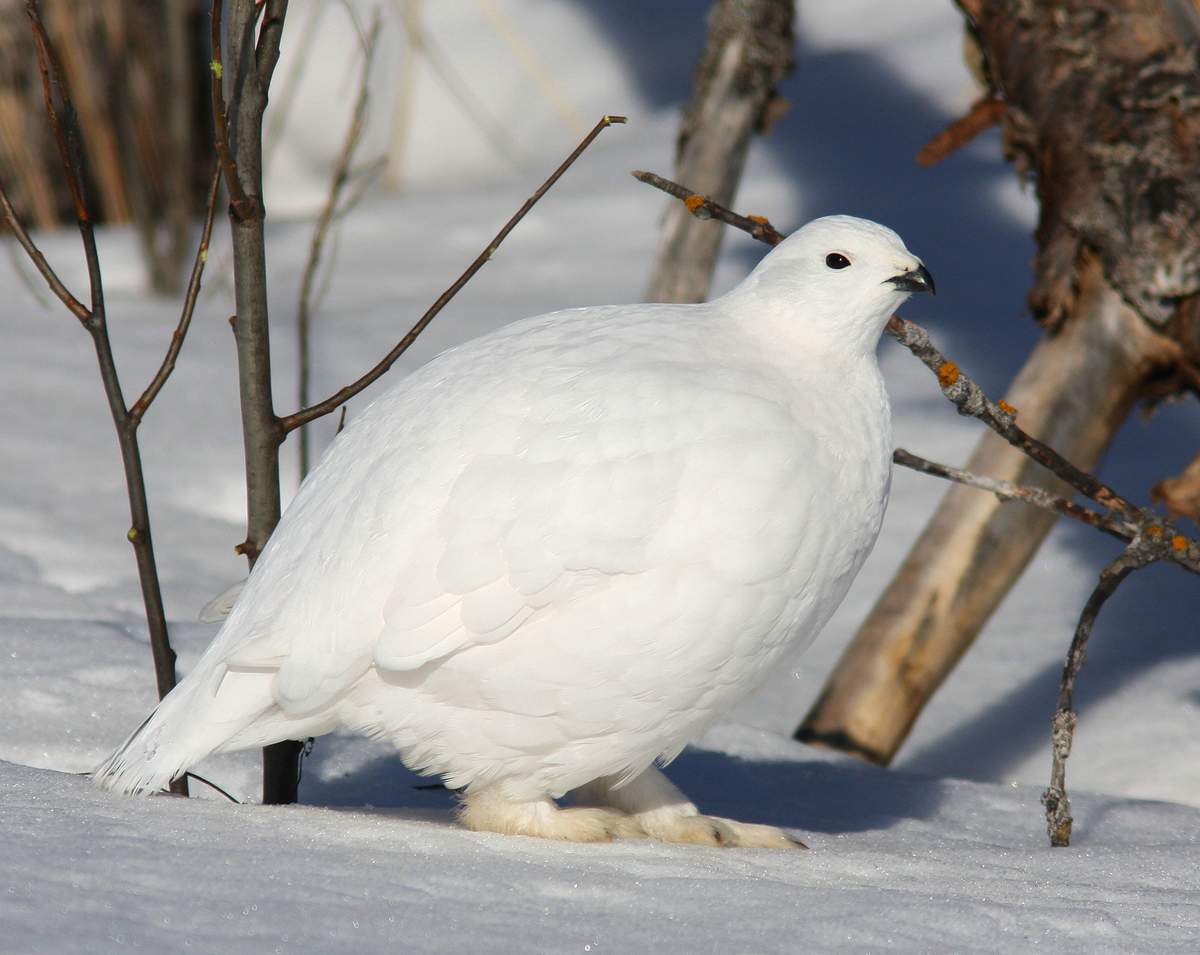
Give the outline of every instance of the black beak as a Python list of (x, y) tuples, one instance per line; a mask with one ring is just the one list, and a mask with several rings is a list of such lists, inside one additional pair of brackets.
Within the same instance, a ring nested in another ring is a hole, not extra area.
[(931, 274), (923, 264), (916, 269), (896, 276), (885, 281), (891, 284), (897, 289), (913, 293), (926, 292), (936, 294), (935, 282)]

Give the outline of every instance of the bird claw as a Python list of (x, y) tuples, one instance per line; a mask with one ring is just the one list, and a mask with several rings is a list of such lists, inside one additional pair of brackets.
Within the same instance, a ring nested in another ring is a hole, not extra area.
[(663, 842), (702, 845), (724, 848), (751, 848), (804, 849), (808, 847), (778, 827), (767, 825), (742, 822), (726, 818), (702, 815), (678, 815), (666, 821), (659, 818), (653, 826), (643, 825), (647, 836)]

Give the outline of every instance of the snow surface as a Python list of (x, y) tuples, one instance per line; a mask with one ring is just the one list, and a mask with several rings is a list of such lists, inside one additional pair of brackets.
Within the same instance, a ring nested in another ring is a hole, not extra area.
[[(155, 697), (119, 462), (87, 337), (12, 258), (0, 266), (0, 299), (6, 303), (0, 366), (0, 952), (169, 951), (936, 951), (1191, 952), (1200, 947), (1200, 657), (1195, 650), (1200, 588), (1171, 568), (1136, 574), (1103, 612), (1080, 685), (1081, 722), (1068, 771), (1078, 826), (1072, 850), (1047, 848), (1037, 799), (1048, 770), (1047, 738), (1059, 667), (1079, 609), (1113, 543), (1087, 530), (1061, 526), (920, 720), (891, 771), (799, 746), (786, 738), (944, 490), (935, 480), (899, 471), (881, 542), (843, 607), (794, 673), (781, 673), (671, 767), (671, 775), (707, 810), (796, 828), (812, 852), (716, 851), (642, 843), (574, 847), (453, 829), (447, 793), (420, 789), (388, 751), (363, 739), (322, 737), (305, 766), (301, 807), (231, 806), (197, 784), (198, 800), (129, 800), (94, 791), (82, 776), (145, 716)], [(603, 111), (629, 114), (630, 126), (608, 130), (403, 359), (397, 375), (451, 344), (517, 318), (561, 307), (639, 299), (653, 254), (663, 200), (628, 177), (630, 168), (669, 171), (678, 110), (704, 30), (694, 4), (500, 0), (426, 5), (428, 29), (493, 115), (509, 117), (522, 157), (505, 161), (420, 71), (399, 194), (375, 193), (339, 227), (317, 320), (315, 394), (328, 393), (374, 362), (470, 260), (576, 139), (481, 12), (497, 6), (556, 77), (587, 125)], [(905, 310), (997, 398), (1037, 335), (1023, 311), (1035, 209), (1002, 161), (994, 132), (930, 172), (912, 165), (914, 151), (975, 95), (960, 57), (960, 21), (944, 0), (897, 3), (801, 3), (797, 73), (784, 87), (794, 109), (751, 153), (737, 207), (767, 214), (783, 229), (830, 211), (864, 215), (894, 226), (937, 275), (940, 296)], [(220, 230), (193, 330), (175, 375), (141, 429), (164, 593), (183, 669), (196, 659), (215, 628), (194, 622), (198, 608), (245, 572), (234, 551), (244, 517), (227, 243)], [(323, 104), (298, 96), (275, 148), (272, 210), (311, 209), (347, 115), (356, 68), (344, 45), (350, 40), (326, 10), (311, 63), (340, 93)], [(159, 363), (178, 304), (147, 298), (134, 235), (110, 228), (100, 235), (112, 330), (127, 391), (135, 394)], [(941, 399), (924, 368), (888, 341), (881, 347), (901, 444), (935, 459), (961, 463), (979, 431)], [(1193, 402), (1126, 425), (1102, 474), (1137, 499), (1194, 455), (1200, 418)], [(268, 228), (278, 407), (294, 404), (293, 315), (311, 225), (277, 216)], [(388, 141), (402, 46), (393, 23), (374, 98), (375, 145)], [(246, 802), (257, 798), (255, 754), (210, 759), (200, 770)], [(718, 291), (733, 284), (765, 250), (731, 233), (717, 275)], [(75, 235), (39, 237), (72, 289), (87, 286)], [(285, 447), (285, 484), (295, 489), (295, 445)], [(320, 446), (335, 427), (328, 419), (313, 431)], [(296, 0), (294, 31), (313, 8)]]

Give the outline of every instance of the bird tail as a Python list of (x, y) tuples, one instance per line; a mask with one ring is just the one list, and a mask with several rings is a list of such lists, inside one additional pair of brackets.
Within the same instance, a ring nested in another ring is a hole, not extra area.
[[(191, 673), (164, 698), (150, 715), (93, 774), (94, 783), (104, 789), (127, 794), (159, 792), (201, 760), (215, 752), (243, 748), (251, 743), (242, 738), (255, 722), (276, 708), (270, 690), (273, 672), (241, 672), (228, 668), (215, 653), (211, 659), (202, 659)], [(289, 736), (283, 730), (268, 743)]]
[(126, 794), (155, 792), (163, 789), (211, 751), (212, 746), (205, 746), (186, 716), (203, 683), (189, 679), (182, 682), (163, 699), (146, 719), (93, 773), (93, 782), (101, 788)]

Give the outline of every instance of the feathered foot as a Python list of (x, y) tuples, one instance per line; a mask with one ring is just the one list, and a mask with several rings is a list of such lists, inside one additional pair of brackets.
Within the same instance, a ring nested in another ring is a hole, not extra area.
[(463, 798), (459, 813), (459, 820), (467, 829), (579, 842), (601, 842), (646, 835), (628, 814), (612, 808), (560, 808), (551, 798), (519, 802), (508, 799), (493, 789), (485, 789), (477, 792), (468, 792)]
[(613, 808), (627, 812), (643, 833), (650, 838), (666, 842), (725, 847), (770, 848), (807, 848), (804, 844), (777, 827), (700, 814), (696, 806), (656, 768), (651, 766), (632, 780), (617, 788), (609, 778), (599, 779), (575, 791), (575, 798), (581, 803)]

